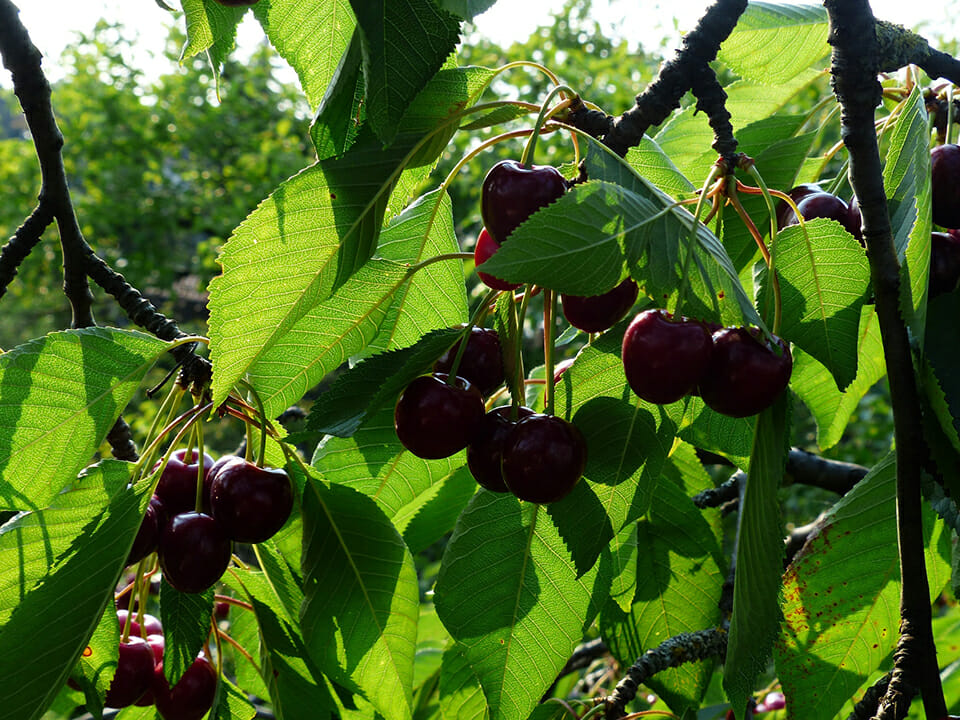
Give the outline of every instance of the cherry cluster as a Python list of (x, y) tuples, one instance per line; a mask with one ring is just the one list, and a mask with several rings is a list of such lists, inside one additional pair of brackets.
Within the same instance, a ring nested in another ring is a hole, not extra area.
[[(493, 330), (474, 327), (461, 354), (459, 341), (433, 365), (433, 374), (418, 377), (407, 386), (396, 404), (394, 418), (397, 435), (404, 447), (418, 457), (432, 459), (448, 457), (466, 448), (469, 469), (479, 485), (496, 492), (512, 492), (520, 499), (538, 503), (554, 502), (568, 494), (582, 475), (586, 460), (586, 443), (576, 426), (556, 416), (534, 412), (527, 407), (504, 406), (485, 412), (484, 396), (493, 393), (505, 380), (499, 335)], [(454, 375), (450, 375), (458, 353), (461, 359)]]
[[(227, 455), (216, 461), (209, 455), (194, 449), (181, 449), (172, 454), (162, 472), (128, 557), (128, 565), (137, 562), (157, 551), (164, 577), (178, 591), (190, 593), (202, 592), (219, 580), (232, 558), (232, 541), (255, 543), (269, 539), (284, 525), (292, 510), (293, 496), (290, 480), (284, 470), (260, 467), (237, 456)], [(197, 481), (202, 471), (203, 483), (200, 495), (202, 508), (197, 509)]]
[(144, 613), (139, 622), (128, 616), (128, 610), (117, 610), (117, 617), (121, 633), (118, 661), (114, 677), (104, 699), (104, 706), (114, 708), (153, 705), (164, 720), (199, 720), (212, 708), (217, 684), (217, 672), (202, 652), (171, 689), (163, 671), (163, 658), (165, 643), (162, 626), (158, 618)]
[(687, 395), (699, 395), (708, 407), (729, 417), (746, 417), (760, 412), (771, 404), (787, 386), (792, 370), (792, 357), (787, 343), (773, 335), (772, 341), (756, 328), (726, 327), (684, 317), (676, 318), (661, 308), (640, 312), (627, 327), (622, 340), (622, 362), (628, 383), (635, 394), (648, 402), (663, 404), (674, 402)]

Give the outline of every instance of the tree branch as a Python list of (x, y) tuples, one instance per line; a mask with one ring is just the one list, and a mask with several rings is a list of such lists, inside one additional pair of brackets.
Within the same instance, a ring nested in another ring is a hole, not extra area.
[(9, 285), (13, 280), (20, 265), (41, 239), (43, 231), (47, 228), (54, 219), (49, 207), (42, 205), (38, 205), (5, 245), (0, 250), (0, 299), (4, 295)]
[[(925, 465), (926, 451), (922, 434), (922, 419), (907, 329), (900, 312), (900, 269), (893, 243), (882, 179), (882, 167), (874, 126), (874, 113), (881, 100), (881, 88), (876, 76), (880, 66), (880, 46), (871, 9), (866, 0), (825, 0), (830, 26), (828, 40), (833, 48), (831, 69), (833, 89), (841, 105), (842, 137), (850, 155), (850, 182), (859, 201), (863, 218), (864, 234), (890, 386), (897, 457), (897, 498), (898, 542), (901, 572), (901, 631), (893, 676), (883, 706), (902, 707), (902, 693), (908, 685), (920, 687), (927, 717), (942, 718), (946, 713), (931, 627), (929, 588), (925, 569), (920, 470)], [(881, 717), (891, 717), (881, 709)]]

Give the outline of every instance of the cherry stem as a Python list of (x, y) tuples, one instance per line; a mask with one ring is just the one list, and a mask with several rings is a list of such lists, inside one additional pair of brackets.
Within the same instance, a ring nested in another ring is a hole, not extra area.
[(546, 414), (554, 415), (554, 405), (555, 385), (552, 381), (554, 370), (554, 353), (555, 333), (554, 333), (556, 293), (551, 290), (544, 290), (543, 322), (544, 320), (543, 334), (545, 369), (545, 376), (546, 382), (544, 392), (544, 403)]
[(557, 105), (555, 108), (549, 108), (550, 101), (557, 95), (565, 92), (569, 92), (576, 98), (576, 94), (572, 89), (565, 85), (560, 84), (551, 90), (541, 107), (532, 132), (524, 148), (521, 158), (521, 165), (525, 167), (532, 164), (536, 146), (542, 127), (548, 116), (568, 107), (572, 100), (566, 100)]
[[(267, 423), (265, 407), (258, 393), (252, 385), (247, 380), (240, 380), (238, 384), (245, 388), (252, 397), (257, 408), (258, 415), (261, 421), (259, 452), (257, 463), (257, 467), (264, 468), (266, 446), (266, 434), (262, 429)], [(250, 444), (248, 440), (248, 449)]]
[[(146, 436), (148, 444), (153, 437), (162, 416), (165, 417), (163, 421), (165, 425), (170, 422), (172, 414), (178, 405), (185, 391), (182, 387), (174, 383), (165, 397), (152, 421)], [(144, 461), (143, 467), (148, 466), (153, 458), (144, 453), (141, 457)]]
[(687, 240), (686, 254), (681, 275), (681, 280), (677, 295), (677, 299), (674, 310), (674, 316), (679, 319), (681, 317), (682, 301), (689, 288), (689, 273), (700, 224), (699, 219), (702, 213), (703, 207), (711, 188), (722, 170), (718, 164), (714, 164), (711, 168), (699, 194), (693, 216), (693, 222)]
[(157, 471), (158, 478), (164, 470), (174, 449), (182, 439), (185, 433), (190, 430), (205, 411), (212, 408), (212, 403), (208, 403), (202, 406), (195, 406), (168, 423), (148, 447), (137, 463), (138, 467), (144, 467), (144, 458), (150, 457), (162, 441), (166, 435), (182, 422), (185, 422), (184, 426), (178, 431), (165, 454)]
[(511, 332), (515, 333), (515, 389), (512, 400), (513, 415), (518, 415), (518, 410), (525, 402), (524, 380), (525, 376), (523, 365), (523, 329), (525, 316), (531, 293), (532, 287), (527, 285), (518, 309), (515, 298), (511, 295), (512, 310), (511, 315)]
[[(215, 620), (211, 614), (210, 622), (217, 651), (217, 678), (218, 686), (223, 680), (222, 674), (223, 666), (223, 655), (221, 641), (221, 632), (218, 627)], [(209, 644), (209, 636), (207, 641)]]
[(404, 282), (411, 277), (417, 272), (435, 263), (448, 260), (466, 260), (475, 258), (473, 252), (455, 252), (453, 253), (446, 253), (434, 256), (426, 259), (409, 267), (403, 280)]
[(249, 611), (253, 611), (253, 607), (251, 604), (233, 597), (219, 594), (215, 594), (214, 599), (218, 602), (222, 602), (234, 606), (242, 608)]
[[(261, 672), (262, 670), (247, 651), (234, 639), (228, 634), (216, 627), (216, 637), (223, 640), (229, 644), (249, 661), (258, 672)], [(218, 654), (220, 651), (220, 646), (218, 641)]]
[(482, 299), (479, 305), (461, 333), (457, 350), (447, 377), (446, 384), (454, 386), (458, 370), (474, 327), (481, 325), (489, 310), (489, 303), (501, 292), (492, 288)]
[(560, 85), (559, 79), (550, 69), (543, 65), (532, 61), (524, 60), (510, 62), (498, 68), (495, 74), (500, 74), (508, 70), (520, 67), (529, 67), (537, 70), (543, 73), (555, 85)]
[[(775, 206), (769, 190), (754, 162), (750, 160), (747, 164), (748, 173), (753, 177), (763, 194), (769, 215), (771, 239), (770, 250), (770, 258), (768, 264), (768, 271), (771, 278), (771, 285), (774, 295), (774, 319), (772, 333), (779, 334), (782, 317), (782, 299), (778, 275), (776, 271), (776, 259), (777, 237), (776, 214)], [(775, 348), (776, 343), (772, 343)]]

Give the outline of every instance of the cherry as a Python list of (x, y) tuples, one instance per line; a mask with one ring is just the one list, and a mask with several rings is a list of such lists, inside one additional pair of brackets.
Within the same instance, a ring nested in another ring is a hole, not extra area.
[[(502, 453), (504, 442), (516, 423), (513, 417), (513, 407), (508, 405), (495, 408), (485, 414), (472, 441), (467, 448), (467, 461), (470, 472), (479, 485), (494, 492), (509, 492), (501, 471)], [(517, 418), (522, 419), (534, 414), (532, 409), (520, 406), (517, 410)]]
[(624, 333), (622, 344), (622, 361), (627, 381), (634, 393), (643, 400), (658, 404), (671, 403), (694, 391), (710, 361), (713, 343), (710, 332), (705, 324), (685, 318), (677, 320), (663, 309), (650, 309), (636, 315)]
[[(161, 621), (156, 617), (149, 614), (144, 614), (142, 625), (143, 630), (141, 630), (141, 623), (135, 619), (137, 615), (136, 612), (130, 620), (130, 630), (129, 634), (138, 636), (147, 635), (162, 635), (163, 631)], [(129, 614), (127, 609), (117, 610), (117, 616), (119, 628), (122, 633), (127, 621)]]
[(632, 279), (627, 278), (608, 292), (594, 296), (561, 295), (562, 310), (568, 322), (578, 329), (592, 333), (605, 331), (623, 318), (636, 301), (639, 291), (638, 287)]
[[(165, 510), (170, 516), (195, 509), (196, 499), (196, 483), (198, 475), (198, 465), (199, 461), (198, 450), (194, 449), (190, 450), (191, 456), (189, 464), (184, 462), (188, 449), (180, 449), (173, 453), (162, 473), (155, 492), (162, 502)], [(203, 457), (204, 473), (205, 477), (214, 464), (213, 458), (204, 452)], [(157, 469), (161, 463), (157, 462), (153, 469)]]
[(154, 656), (150, 646), (142, 637), (130, 636), (127, 642), (120, 642), (118, 660), (115, 674), (104, 699), (104, 706), (118, 708), (130, 706), (142, 696), (150, 686), (154, 668)]
[(931, 149), (932, 220), (935, 224), (947, 228), (960, 228), (960, 146), (953, 144), (944, 144)]
[(484, 179), (481, 192), (481, 215), (486, 228), (496, 243), (501, 244), (507, 240), (513, 230), (539, 209), (548, 205), (563, 195), (568, 190), (568, 183), (557, 169), (551, 166), (523, 165), (517, 161), (505, 160), (493, 166)]
[(230, 562), (232, 551), (231, 542), (213, 517), (202, 513), (189, 512), (176, 515), (169, 520), (161, 533), (160, 550), (160, 563), (165, 579), (177, 590), (187, 593), (199, 593), (210, 587), (220, 578)]
[[(157, 665), (162, 665), (165, 646), (165, 637), (161, 634), (152, 634), (147, 636), (146, 641), (153, 653), (155, 674)], [(141, 698), (134, 703), (137, 706), (150, 706), (155, 704), (155, 700), (153, 688), (153, 677), (151, 677), (151, 684)]]
[(483, 398), (478, 389), (462, 377), (456, 377), (453, 384), (447, 384), (447, 374), (438, 373), (417, 378), (410, 383), (401, 395), (396, 405), (394, 417), (396, 433), (402, 445), (416, 456), (427, 459), (434, 459), (448, 457), (466, 447), (472, 438), (484, 414)]
[(586, 461), (587, 449), (585, 440), (577, 427), (561, 418), (544, 414), (533, 414), (518, 421), (506, 437), (502, 451), (502, 477), (507, 486), (519, 499), (536, 503), (547, 503), (557, 501), (570, 493), (582, 475)]
[[(496, 253), (499, 248), (499, 244), (495, 241), (486, 228), (483, 228), (480, 233), (477, 239), (474, 251), (474, 260), (475, 266), (480, 266)], [(518, 288), (522, 285), (509, 283), (484, 272), (478, 270), (478, 276), (480, 280), (490, 288), (505, 291), (511, 291)]]
[(554, 369), (554, 384), (558, 383), (560, 379), (573, 364), (576, 358), (567, 358), (557, 363)]
[(850, 232), (858, 241), (861, 245), (865, 246), (862, 231), (862, 215), (859, 206), (858, 198), (855, 195), (851, 200), (848, 206), (848, 219), (845, 225)]
[[(806, 194), (797, 201), (797, 207), (806, 222), (815, 218), (825, 218), (837, 221), (852, 235), (857, 236), (860, 232), (860, 226), (851, 215), (849, 207), (845, 201), (835, 195), (824, 192), (813, 192)], [(784, 215), (784, 223), (778, 229), (800, 223), (791, 207)]]
[(266, 541), (283, 527), (289, 517), (293, 504), (293, 491), (289, 478), (284, 470), (275, 468), (262, 468), (241, 458), (236, 458), (221, 466), (212, 480), (210, 499), (213, 517), (229, 539), (240, 542), (255, 543)]
[(212, 509), (210, 503), (210, 493), (213, 479), (223, 466), (237, 459), (244, 459), (237, 455), (231, 454), (220, 456), (204, 476), (203, 507), (203, 512), (212, 516)]
[(212, 707), (218, 679), (216, 670), (202, 654), (191, 665), (171, 690), (164, 675), (162, 664), (157, 665), (154, 670), (152, 687), (157, 711), (165, 720), (200, 720)]
[(127, 559), (127, 566), (138, 562), (157, 549), (159, 539), (160, 529), (164, 521), (164, 508), (163, 503), (155, 493), (150, 500)]
[(932, 298), (951, 291), (955, 289), (960, 278), (960, 234), (952, 230), (948, 233), (940, 232), (933, 232), (931, 238), (931, 252), (929, 286), (929, 296)]
[[(777, 204), (775, 210), (778, 230), (790, 224), (796, 224), (795, 214), (789, 204), (784, 200), (780, 200)], [(802, 184), (789, 190), (786, 194), (796, 203), (805, 196), (810, 194), (823, 192), (822, 188), (818, 185), (814, 184)], [(794, 222), (786, 223), (788, 217), (792, 218)]]
[(700, 381), (699, 390), (704, 402), (713, 410), (732, 417), (745, 417), (758, 413), (773, 403), (776, 398), (788, 385), (792, 369), (792, 357), (788, 346), (782, 339), (774, 337), (778, 347), (776, 351), (759, 330), (743, 327), (721, 329), (713, 335), (714, 348), (709, 364)]
[[(501, 347), (498, 334), (495, 330), (473, 327), (456, 374), (470, 382), (485, 396), (489, 395), (504, 382), (504, 368), (501, 353)], [(460, 346), (460, 340), (436, 361), (433, 367), (434, 373), (449, 373)]]

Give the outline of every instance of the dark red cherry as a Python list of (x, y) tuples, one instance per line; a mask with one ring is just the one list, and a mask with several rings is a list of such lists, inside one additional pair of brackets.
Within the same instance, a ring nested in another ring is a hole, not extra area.
[(586, 463), (587, 449), (583, 436), (576, 426), (556, 416), (541, 414), (533, 414), (518, 421), (508, 434), (504, 442), (502, 453), (502, 477), (507, 486), (519, 499), (536, 503), (547, 503), (556, 501), (566, 496), (581, 478)]
[(862, 232), (862, 215), (859, 206), (858, 198), (855, 195), (851, 200), (848, 206), (848, 217), (845, 226), (858, 241), (861, 245), (865, 245)]
[(643, 400), (658, 404), (673, 403), (693, 391), (709, 363), (712, 350), (712, 335), (703, 323), (685, 318), (677, 320), (663, 309), (650, 309), (636, 315), (624, 333), (622, 344), (622, 361), (627, 381), (634, 393)]
[(163, 672), (162, 664), (155, 666), (152, 687), (157, 711), (164, 720), (200, 720), (211, 709), (215, 695), (218, 677), (216, 671), (210, 662), (201, 654), (184, 673), (171, 690)]
[[(165, 637), (161, 634), (152, 634), (147, 636), (146, 641), (151, 648), (154, 659), (154, 673), (157, 665), (162, 665), (165, 646)], [(155, 704), (155, 700), (153, 690), (153, 678), (151, 678), (151, 684), (141, 698), (134, 703), (137, 706), (151, 706)]]
[[(487, 230), (483, 228), (478, 236), (474, 251), (474, 262), (477, 267), (481, 265), (494, 255), (500, 247)], [(502, 280), (482, 271), (478, 271), (478, 276), (480, 280), (490, 288), (505, 291), (511, 291), (519, 288), (521, 284), (513, 284)]]
[[(842, 225), (855, 237), (860, 231), (859, 223), (854, 227), (849, 207), (845, 201), (835, 195), (823, 192), (805, 194), (796, 204), (805, 221), (817, 218), (825, 218), (834, 220)], [(798, 224), (798, 220), (791, 207), (785, 214), (785, 221), (782, 227)]]
[(710, 362), (701, 379), (699, 386), (700, 394), (706, 404), (715, 411), (733, 417), (744, 417), (757, 414), (772, 404), (778, 396), (788, 385), (792, 370), (792, 358), (788, 345), (781, 339), (775, 337), (777, 348), (770, 344), (759, 330), (753, 328), (738, 327), (723, 329), (713, 334), (713, 351)]
[(481, 214), (485, 227), (499, 245), (507, 240), (513, 230), (539, 209), (555, 201), (567, 191), (568, 183), (557, 169), (551, 166), (523, 165), (517, 161), (505, 160), (494, 165), (486, 175), (481, 189)]
[[(470, 382), (486, 397), (504, 383), (504, 368), (501, 353), (501, 345), (496, 330), (473, 327), (456, 374)], [(460, 346), (460, 340), (435, 362), (433, 369), (435, 373), (449, 373)]]
[[(776, 213), (777, 225), (778, 230), (790, 224), (796, 224), (795, 214), (789, 204), (784, 200), (780, 200), (777, 204), (775, 209)], [(810, 194), (823, 192), (822, 188), (816, 184), (802, 184), (789, 190), (786, 194), (796, 203), (805, 196)], [(793, 222), (787, 223), (788, 216)]]
[(929, 295), (931, 299), (955, 289), (960, 278), (960, 234), (952, 230), (948, 232), (933, 232), (931, 238), (931, 252), (929, 286)]
[(241, 458), (236, 458), (221, 467), (213, 478), (211, 488), (211, 505), (214, 518), (228, 538), (237, 542), (258, 543), (267, 540), (283, 527), (290, 515), (293, 505), (293, 490), (288, 475), (284, 470), (275, 468), (262, 468)]
[(516, 409), (516, 418), (512, 405), (495, 408), (485, 414), (473, 439), (467, 448), (467, 461), (470, 472), (479, 485), (494, 492), (510, 492), (502, 477), (501, 467), (502, 453), (504, 442), (518, 420), (533, 415), (533, 410), (522, 406)]
[(154, 655), (148, 643), (142, 637), (130, 636), (128, 642), (120, 642), (118, 661), (114, 677), (104, 699), (104, 706), (115, 708), (121, 708), (133, 705), (150, 687), (154, 669)]
[(600, 295), (592, 296), (583, 296), (561, 295), (562, 310), (568, 322), (575, 327), (586, 332), (594, 333), (604, 331), (611, 327), (624, 317), (636, 301), (639, 290), (633, 279), (627, 278), (611, 290)]
[(150, 500), (127, 559), (127, 565), (137, 563), (148, 555), (157, 550), (160, 530), (164, 521), (164, 505), (158, 496), (154, 494)]
[(953, 144), (944, 144), (931, 149), (932, 218), (934, 223), (942, 227), (953, 229), (960, 228), (960, 146)]
[[(184, 462), (188, 449), (180, 449), (173, 453), (158, 482), (155, 493), (162, 501), (164, 510), (169, 516), (195, 509), (196, 501), (196, 485), (198, 474), (199, 455), (196, 449), (190, 450), (190, 462)], [(214, 460), (210, 455), (203, 453), (204, 476), (206, 476), (214, 464)], [(159, 467), (160, 463), (154, 465), (154, 471)]]
[(395, 429), (400, 442), (416, 456), (427, 459), (434, 459), (448, 457), (465, 448), (471, 440), (484, 414), (483, 398), (478, 389), (462, 377), (456, 377), (453, 384), (448, 384), (446, 373), (418, 377), (410, 383), (401, 395), (395, 407)]
[[(137, 619), (137, 615), (135, 612), (130, 620), (130, 630), (129, 634), (138, 636), (162, 634), (163, 632), (162, 624), (158, 618), (150, 614), (144, 614), (142, 622), (142, 630), (141, 623)], [(121, 634), (126, 624), (129, 614), (128, 610), (121, 609), (117, 611), (118, 624)]]
[(159, 557), (164, 577), (175, 589), (187, 593), (199, 593), (214, 585), (229, 565), (232, 553), (232, 544), (214, 518), (202, 513), (188, 512), (173, 516), (162, 530)]

